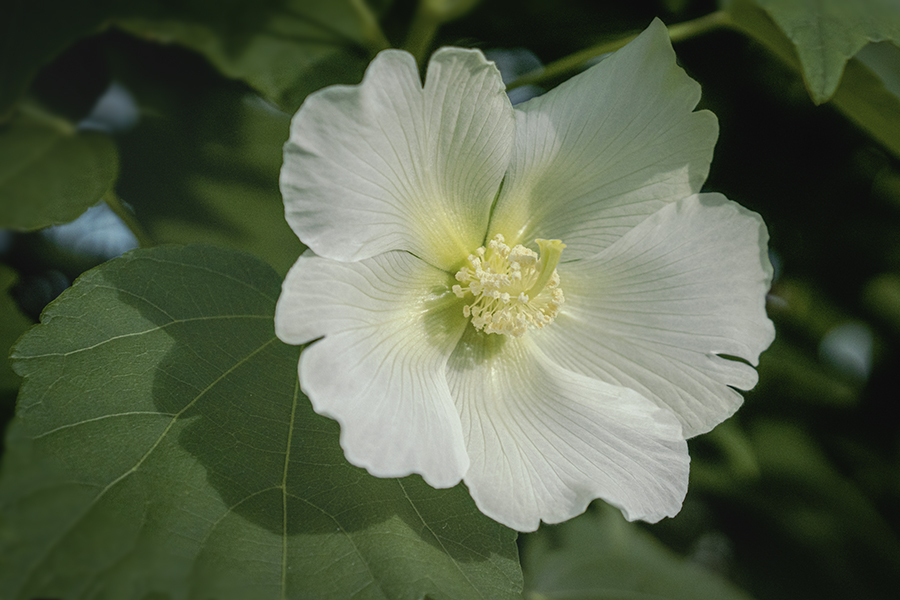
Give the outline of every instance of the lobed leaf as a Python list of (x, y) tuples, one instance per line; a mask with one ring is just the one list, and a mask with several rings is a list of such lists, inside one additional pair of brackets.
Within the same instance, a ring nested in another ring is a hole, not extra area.
[(12, 598), (349, 598), (516, 598), (522, 586), (513, 532), (479, 514), (464, 487), (435, 491), (416, 477), (394, 480), (376, 479), (343, 460), (336, 423), (313, 413), (296, 380), (298, 349), (281, 343), (273, 333), (273, 312), (281, 281), (269, 267), (245, 254), (202, 246), (139, 249), (87, 273), (45, 311), (41, 322), (14, 347), (15, 368), (25, 378), (15, 419), (10, 427), (0, 489), (0, 587)]

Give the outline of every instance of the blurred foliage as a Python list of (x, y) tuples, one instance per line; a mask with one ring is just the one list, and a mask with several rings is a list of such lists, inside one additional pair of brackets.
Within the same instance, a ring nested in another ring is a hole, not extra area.
[(117, 172), (117, 156), (114, 142), (102, 133), (87, 131), (81, 133), (65, 120), (26, 106), (0, 131), (0, 228), (19, 230), (32, 230), (71, 221), (97, 202), (114, 184)]
[[(680, 64), (703, 86), (702, 106), (718, 114), (721, 133), (707, 186), (760, 213), (768, 223), (777, 276), (768, 304), (779, 338), (761, 360), (759, 383), (735, 418), (692, 442), (692, 484), (682, 513), (653, 526), (625, 524), (618, 515), (598, 507), (563, 525), (520, 537), (527, 598), (704, 598), (753, 597), (759, 600), (895, 598), (900, 574), (900, 266), (900, 108), (898, 47), (889, 41), (863, 46), (867, 40), (897, 40), (896, 5), (876, 2), (795, 2), (768, 0), (649, 0), (627, 3), (610, 0), (483, 0), (437, 30), (431, 47), (449, 43), (491, 49), (527, 49), (545, 64), (640, 31), (657, 15), (670, 25), (726, 9), (728, 26), (676, 44)], [(30, 228), (71, 219), (101, 197), (115, 177), (115, 195), (155, 242), (202, 242), (251, 253), (283, 274), (303, 248), (283, 220), (277, 175), (290, 115), (307, 93), (329, 83), (357, 81), (372, 53), (385, 44), (355, 0), (327, 3), (304, 0), (268, 0), (264, 2), (45, 0), (39, 10), (24, 0), (8, 0), (0, 32), (0, 154), (33, 145), (47, 161), (61, 155), (68, 166), (45, 173), (35, 161), (31, 182), (15, 189), (60, 185), (74, 194), (66, 209), (16, 226), (6, 195), (0, 207), (4, 227)], [(12, 300), (33, 317), (58, 289), (103, 259), (75, 259), (37, 231), (0, 239), (3, 349), (29, 325)], [(127, 89), (136, 122), (89, 133), (78, 127), (113, 83)], [(417, 10), (414, 0), (370, 3), (390, 44), (401, 42)], [(0, 167), (0, 195), (16, 180), (2, 175), (12, 162), (4, 157)], [(28, 141), (12, 140), (26, 124), (35, 131)], [(69, 168), (90, 159), (105, 167)], [(3, 386), (17, 385), (7, 369)], [(36, 298), (35, 288), (56, 290)]]
[(558, 526), (546, 526), (525, 539), (523, 554), (524, 569), (528, 577), (526, 581), (526, 596), (535, 600), (628, 600), (636, 598), (664, 598), (674, 600), (749, 600), (750, 596), (731, 584), (718, 573), (671, 551), (637, 525), (624, 522), (619, 511), (607, 506), (596, 506), (580, 517)]
[[(5, 356), (9, 354), (9, 350), (15, 341), (29, 328), (32, 323), (21, 311), (9, 292), (16, 279), (15, 271), (0, 263), (0, 315), (4, 316), (0, 322), (0, 351)], [(11, 369), (7, 360), (0, 367), (0, 392), (15, 392), (19, 387), (21, 380)]]
[(241, 0), (84, 0), (77, 2), (66, 0), (42, 0), (39, 11), (29, 0), (9, 0), (4, 7), (3, 59), (0, 63), (0, 123), (24, 93), (37, 72), (77, 39), (116, 25), (139, 36), (165, 43), (180, 43), (204, 55), (227, 76), (242, 79), (287, 109), (296, 109), (306, 94), (325, 85), (359, 77), (372, 55), (386, 45), (377, 26), (377, 14), (383, 11), (390, 0), (380, 0), (369, 4), (356, 0), (338, 0), (327, 2), (303, 0), (264, 0), (253, 2)]

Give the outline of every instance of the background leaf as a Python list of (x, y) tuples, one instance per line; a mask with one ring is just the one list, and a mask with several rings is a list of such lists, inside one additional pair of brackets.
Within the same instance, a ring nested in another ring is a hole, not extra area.
[(4, 17), (0, 23), (0, 80), (4, 83), (0, 88), (0, 124), (11, 116), (13, 107), (20, 101), (39, 69), (79, 38), (97, 32), (105, 16), (111, 13), (114, 0), (92, 0), (81, 2), (69, 2), (65, 0), (45, 0), (40, 3), (40, 10), (36, 9), (35, 4), (26, 0), (14, 0), (4, 3), (3, 10)]
[(362, 0), (267, 0), (263, 2), (242, 0), (219, 1), (195, 0), (173, 4), (158, 0), (144, 9), (134, 11), (134, 15), (116, 20), (117, 25), (140, 37), (166, 43), (176, 42), (202, 54), (226, 76), (245, 81), (268, 98), (289, 112), (296, 110), (306, 95), (329, 84), (359, 80), (371, 57), (387, 45), (374, 18), (390, 4), (387, 0), (371, 1), (372, 9)]
[(748, 600), (751, 597), (720, 576), (675, 554), (635, 524), (627, 523), (617, 509), (598, 503), (584, 515), (559, 526), (545, 527), (525, 539), (524, 558), (527, 576), (527, 594), (529, 598), (552, 600)]
[(14, 342), (33, 324), (20, 310), (18, 306), (9, 293), (16, 279), (16, 273), (7, 266), (0, 264), (0, 316), (0, 352), (3, 356), (0, 365), (0, 393), (17, 391), (21, 380), (12, 370), (7, 357)]
[[(827, 100), (868, 134), (900, 159), (900, 98), (886, 86), (886, 81), (872, 68), (882, 66), (884, 50), (872, 56), (867, 52), (862, 52), (862, 57), (867, 59), (865, 63), (857, 59), (842, 61), (834, 83), (837, 87), (815, 101), (820, 102)], [(772, 19), (751, 0), (729, 0), (728, 5), (729, 15), (734, 26), (763, 45), (796, 71), (805, 74), (809, 82), (799, 51)], [(888, 48), (888, 58), (892, 58)], [(888, 85), (895, 85), (892, 80)]]
[(117, 174), (118, 160), (115, 145), (110, 138), (101, 133), (77, 131), (72, 125), (61, 119), (43, 114), (30, 107), (21, 111), (8, 123), (0, 127), (0, 228), (31, 230), (71, 221), (100, 200), (103, 194), (112, 188)]
[(201, 53), (226, 75), (244, 80), (273, 101), (292, 111), (297, 108), (305, 95), (327, 84), (359, 79), (371, 55), (386, 45), (374, 20), (389, 4), (391, 0), (376, 0), (370, 9), (364, 0), (137, 0), (126, 2), (107, 0), (42, 0), (39, 10), (24, 0), (14, 0), (5, 4), (0, 41), (0, 123), (11, 114), (11, 109), (22, 97), (38, 70), (78, 39), (115, 24), (137, 35), (164, 43), (179, 43)]
[(888, 40), (900, 42), (900, 3), (890, 0), (755, 0), (774, 20), (795, 46), (803, 71), (804, 79), (811, 96), (817, 104), (827, 101), (833, 95), (839, 84), (846, 62), (870, 41), (881, 41)]
[(144, 120), (121, 141), (122, 173), (117, 186), (118, 192), (135, 210), (137, 217), (158, 243), (207, 243), (243, 250), (263, 259), (281, 274), (285, 273), (305, 248), (284, 220), (284, 207), (278, 185), (283, 143), (287, 140), (290, 117), (247, 91), (222, 86), (216, 82), (211, 87), (186, 91), (165, 99), (164, 118), (151, 117)]
[(464, 487), (435, 491), (418, 479), (378, 480), (344, 462), (335, 423), (314, 414), (295, 381), (298, 349), (280, 343), (273, 333), (273, 312), (281, 281), (271, 269), (248, 255), (201, 246), (137, 250), (89, 272), (44, 312), (43, 321), (14, 348), (15, 367), (25, 377), (16, 418), (10, 426), (0, 491), (4, 521), (0, 530), (0, 587), (12, 598), (298, 598), (514, 598), (522, 587), (513, 532), (479, 514)]

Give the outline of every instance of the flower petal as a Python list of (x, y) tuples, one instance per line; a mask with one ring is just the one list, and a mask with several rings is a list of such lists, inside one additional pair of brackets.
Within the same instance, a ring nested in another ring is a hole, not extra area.
[(310, 96), (293, 119), (280, 180), (288, 222), (303, 242), (321, 256), (345, 261), (364, 259), (391, 250), (406, 250), (439, 268), (450, 270), (484, 241), (490, 210), (511, 153), (514, 120), (499, 72), (479, 51), (445, 47), (433, 54), (423, 90), (414, 58), (404, 51), (386, 50), (375, 58), (359, 86), (332, 86)]
[(535, 342), (562, 367), (614, 384), (629, 387), (677, 414), (688, 437), (708, 431), (735, 412), (743, 399), (731, 386), (747, 390), (756, 384), (757, 374), (750, 365), (716, 355), (738, 357), (756, 366), (759, 355), (774, 340), (774, 327), (765, 314), (765, 297), (773, 274), (767, 255), (767, 234), (762, 218), (717, 194), (703, 194), (664, 207), (594, 258), (560, 265), (559, 271), (566, 302), (554, 324), (535, 334)]
[(700, 97), (700, 87), (677, 66), (666, 28), (656, 19), (647, 30), (618, 52), (539, 98), (516, 106), (516, 145), (491, 224), (488, 239), (501, 232), (510, 244), (531, 242), (534, 238), (561, 239), (568, 245), (564, 261), (592, 256), (667, 203), (698, 192), (707, 175), (718, 131), (716, 117), (708, 111), (692, 112)]
[(318, 413), (335, 419), (341, 424), (341, 443), (348, 461), (380, 477), (399, 477), (418, 472), (433, 487), (449, 487), (458, 483), (468, 466), (460, 422), (445, 377), (447, 359), (466, 326), (458, 300), (449, 290), (449, 275), (404, 252), (390, 252), (365, 261), (346, 263), (317, 257), (308, 252), (300, 257), (287, 276), (276, 308), (275, 323), (277, 336), (288, 343), (303, 344), (324, 336), (302, 352), (299, 364), (300, 384)]
[(653, 522), (678, 512), (687, 489), (689, 458), (686, 444), (675, 416), (634, 392), (568, 371), (549, 360), (526, 336), (520, 339), (479, 333), (470, 327), (449, 361), (448, 380), (462, 420), (471, 465), (464, 479), (481, 511), (492, 518), (519, 531), (534, 531), (542, 521), (555, 524), (582, 513), (592, 499), (601, 498), (622, 509), (628, 519), (642, 519)]

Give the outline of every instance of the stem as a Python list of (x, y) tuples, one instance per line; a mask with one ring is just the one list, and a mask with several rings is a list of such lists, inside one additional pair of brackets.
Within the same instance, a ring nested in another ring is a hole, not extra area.
[(365, 43), (369, 51), (373, 56), (379, 52), (392, 46), (381, 28), (377, 17), (365, 0), (350, 0), (351, 5), (362, 21)]
[(442, 22), (441, 16), (433, 11), (428, 0), (420, 0), (418, 5), (406, 39), (402, 48), (410, 53), (415, 57), (417, 64), (421, 65), (424, 58)]
[(135, 236), (141, 247), (150, 247), (156, 245), (151, 237), (136, 219), (132, 211), (130, 211), (111, 188), (103, 197), (104, 201), (109, 207), (126, 225)]
[[(619, 49), (637, 37), (637, 33), (615, 40), (604, 42), (572, 54), (534, 71), (527, 73), (507, 86), (507, 91), (526, 85), (533, 85), (549, 80), (560, 78), (578, 70), (588, 61), (594, 58)], [(701, 35), (713, 30), (730, 25), (729, 14), (723, 9), (698, 18), (668, 27), (671, 42), (677, 42)]]

